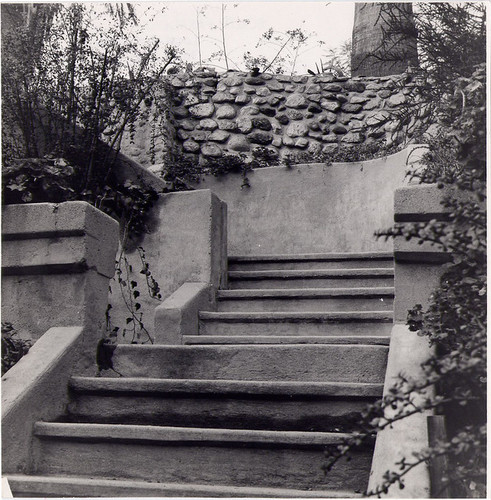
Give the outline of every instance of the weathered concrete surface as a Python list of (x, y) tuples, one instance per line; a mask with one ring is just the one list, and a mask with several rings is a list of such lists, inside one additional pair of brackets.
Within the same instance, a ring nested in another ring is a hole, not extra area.
[[(395, 322), (405, 323), (407, 319), (407, 311), (419, 303), (426, 309), (430, 295), (438, 286), (442, 270), (441, 264), (450, 261), (450, 254), (444, 252), (440, 246), (428, 243), (418, 244), (418, 238), (413, 238), (408, 241), (403, 237), (396, 237), (394, 243), (395, 271), (395, 287), (396, 291), (394, 305)], [(449, 211), (442, 203), (445, 198), (456, 194), (455, 190), (447, 189), (440, 189), (435, 185), (412, 185), (396, 190), (394, 198), (394, 220), (401, 223), (423, 222), (433, 220), (443, 220)]]
[(405, 174), (418, 159), (410, 153), (414, 147), (410, 147), (389, 157), (363, 162), (334, 164), (330, 166), (315, 164), (295, 166), (291, 169), (284, 167), (273, 167), (255, 170), (249, 175), (251, 187), (241, 189), (241, 177), (237, 174), (230, 174), (222, 178), (207, 177), (197, 188), (211, 189), (218, 197), (227, 203), (228, 211), (229, 254), (234, 255), (296, 254), (304, 253), (392, 251), (392, 242), (374, 238), (374, 231), (389, 228), (393, 223), (393, 199), (395, 190), (405, 183)]
[[(366, 449), (357, 450), (348, 464), (344, 461), (337, 464), (327, 478), (322, 468), (325, 446), (336, 446), (346, 434), (336, 433), (281, 431), (201, 429), (136, 425), (70, 424), (37, 423), (36, 434), (41, 438), (43, 457), (39, 472), (58, 475), (62, 470), (69, 474), (74, 473), (91, 477), (120, 477), (121, 473), (138, 480), (166, 481), (202, 484), (317, 489), (335, 488), (357, 490), (366, 484), (367, 472), (371, 451)], [(132, 441), (132, 451), (128, 453), (127, 441)], [(94, 447), (98, 449), (94, 458)]]
[[(147, 188), (153, 188), (155, 191), (160, 192), (168, 185), (162, 178), (143, 166), (138, 162), (122, 153), (119, 153), (118, 158), (118, 168), (115, 173), (119, 181), (124, 184), (125, 181), (128, 180), (134, 183)], [(122, 148), (129, 151), (134, 150), (134, 146), (127, 145)], [(148, 152), (144, 151), (140, 151), (146, 156)]]
[[(152, 211), (153, 228), (139, 244), (144, 248), (145, 258), (149, 265), (152, 276), (158, 282), (163, 301), (178, 290), (185, 282), (204, 283), (211, 284), (215, 289), (226, 284), (226, 257), (227, 253), (226, 222), (227, 207), (210, 190), (202, 190), (166, 194), (162, 196)], [(127, 253), (128, 262), (134, 270), (128, 274), (128, 281), (136, 281), (141, 294), (138, 298), (145, 326), (153, 338), (154, 332), (155, 310), (161, 303), (147, 293), (145, 278), (141, 273), (142, 265), (137, 249)], [(113, 292), (108, 298), (112, 306), (111, 315), (112, 323), (121, 327), (125, 326), (128, 313), (118, 289), (119, 285), (113, 278), (110, 285)], [(120, 341), (131, 340), (131, 338), (120, 338)]]
[(382, 382), (387, 353), (387, 346), (347, 345), (266, 345), (183, 346), (119, 345), (113, 356), (115, 368), (126, 377), (177, 378), (237, 380), (316, 381), (335, 381), (377, 383)]
[(179, 345), (183, 343), (183, 335), (190, 334), (192, 335), (197, 333), (199, 324), (198, 317), (199, 310), (213, 310), (216, 308), (215, 303), (215, 290), (212, 284), (199, 282), (186, 282), (175, 292), (160, 305), (155, 310), (155, 329), (154, 342), (158, 344)]
[(228, 498), (237, 497), (256, 498), (260, 497), (287, 498), (357, 498), (362, 494), (344, 490), (333, 490), (323, 489), (314, 491), (284, 488), (267, 488), (263, 487), (210, 485), (166, 482), (160, 483), (141, 481), (106, 479), (96, 479), (84, 477), (68, 476), (39, 476), (9, 475), (9, 480), (15, 493), (19, 496), (28, 497), (40, 496), (57, 497), (80, 497), (84, 496), (97, 497), (217, 497)]
[(386, 311), (345, 312), (200, 312), (200, 335), (253, 336), (322, 336), (328, 337), (349, 336), (376, 336), (389, 334), (393, 321), (393, 313)]
[(288, 336), (274, 335), (255, 335), (251, 336), (245, 335), (208, 335), (184, 336), (184, 345), (200, 345), (204, 344), (208, 345), (247, 344), (352, 344), (375, 345), (389, 345), (390, 337), (388, 331), (386, 335), (355, 336), (351, 335), (337, 336), (328, 336), (310, 335), (298, 336), (292, 335)]
[(69, 407), (70, 421), (100, 423), (113, 423), (208, 428), (281, 430), (329, 432), (336, 428), (345, 431), (351, 430), (354, 415), (365, 409), (366, 405), (382, 395), (383, 384), (318, 383), (212, 380), (169, 380), (134, 378), (77, 378), (71, 380), (73, 402)]
[(67, 327), (63, 328), (51, 328), (40, 338), (25, 356), (2, 377), (2, 473), (32, 472), (32, 429), (35, 421), (53, 419), (64, 413), (68, 396), (68, 381), (79, 359), (83, 341), (84, 331), (82, 327)]
[[(421, 372), (421, 364), (429, 358), (432, 353), (427, 338), (419, 337), (416, 332), (410, 332), (406, 324), (408, 311), (418, 303), (427, 308), (431, 294), (438, 286), (443, 269), (441, 265), (450, 257), (437, 247), (428, 245), (418, 245), (416, 239), (408, 241), (398, 237), (394, 244), (395, 266), (395, 324), (392, 331), (384, 390), (384, 395), (388, 392), (399, 374), (403, 374), (416, 380)], [(420, 451), (429, 445), (428, 438), (427, 417), (430, 413), (424, 412), (401, 420), (383, 431), (378, 433), (372, 466), (369, 489), (373, 489), (381, 482), (383, 474), (388, 470), (398, 469), (395, 463), (403, 457), (410, 458), (415, 451)], [(398, 189), (395, 194), (395, 221), (400, 222), (422, 222), (434, 219), (442, 220), (449, 211), (441, 204), (445, 197), (454, 193), (447, 189), (438, 189), (436, 185), (413, 185), (409, 187)], [(430, 478), (427, 464), (421, 464), (406, 475), (405, 481), (406, 487), (402, 490), (396, 485), (390, 488), (386, 496), (390, 498), (430, 498)]]
[(115, 220), (84, 202), (66, 202), (59, 204), (48, 203), (4, 206), (2, 212), (3, 253), (2, 266), (2, 315), (4, 321), (10, 321), (22, 336), (36, 340), (51, 327), (76, 325), (89, 326), (84, 341), (89, 345), (99, 338), (104, 322), (104, 311), (106, 307), (108, 281), (114, 272), (114, 261), (118, 239), (118, 225)]
[(385, 268), (389, 268), (393, 267), (393, 252), (385, 253), (346, 253), (312, 254), (282, 255), (246, 256), (229, 256), (228, 261), (228, 267), (229, 271), (287, 270), (316, 269), (340, 269)]
[[(405, 457), (410, 459), (413, 452), (420, 451), (428, 445), (427, 416), (430, 414), (425, 412), (408, 417), (379, 432), (377, 436), (369, 482), (369, 490), (375, 489), (382, 481), (383, 474), (388, 470), (398, 471), (397, 461)], [(393, 327), (384, 387), (384, 395), (388, 393), (400, 373), (416, 379), (421, 372), (420, 366), (430, 356), (431, 352), (427, 338), (418, 337), (417, 332), (410, 332), (407, 326), (398, 323)], [(406, 487), (402, 490), (396, 485), (390, 488), (387, 494), (382, 496), (389, 498), (430, 498), (430, 478), (427, 464), (421, 464), (406, 475), (404, 480)], [(388, 410), (387, 417), (393, 412)]]

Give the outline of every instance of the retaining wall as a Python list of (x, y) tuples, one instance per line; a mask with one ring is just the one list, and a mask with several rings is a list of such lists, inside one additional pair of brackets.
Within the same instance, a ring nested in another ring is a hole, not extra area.
[[(408, 94), (414, 91), (415, 82), (408, 82), (408, 74), (376, 77), (336, 78), (330, 75), (298, 76), (263, 74), (253, 76), (249, 73), (233, 71), (218, 74), (211, 68), (191, 73), (183, 72), (168, 77), (171, 93), (169, 119), (173, 125), (161, 133), (168, 136), (175, 131), (174, 143), (185, 152), (205, 157), (219, 157), (226, 153), (232, 154), (242, 153), (247, 155), (257, 146), (268, 146), (283, 155), (301, 152), (317, 153), (332, 151), (339, 144), (354, 145), (385, 138), (388, 144), (401, 142), (404, 135), (396, 130), (397, 114), (406, 103)], [(155, 141), (155, 127), (150, 122), (139, 124), (132, 144), (127, 143), (124, 152), (146, 166), (163, 161), (163, 156), (152, 158), (147, 152)], [(412, 119), (405, 136), (411, 138), (411, 130), (418, 120)], [(160, 138), (157, 147), (159, 154), (163, 149)]]
[(249, 175), (251, 188), (241, 188), (241, 175), (231, 174), (218, 178), (208, 176), (196, 187), (210, 189), (228, 205), (228, 243), (229, 255), (250, 255), (337, 252), (392, 251), (392, 242), (374, 238), (374, 231), (390, 228), (393, 223), (393, 201), (395, 189), (404, 185), (406, 170), (417, 162), (422, 150), (414, 146), (391, 156), (370, 161), (350, 163), (297, 165), (292, 168), (284, 167), (272, 167), (255, 170)]

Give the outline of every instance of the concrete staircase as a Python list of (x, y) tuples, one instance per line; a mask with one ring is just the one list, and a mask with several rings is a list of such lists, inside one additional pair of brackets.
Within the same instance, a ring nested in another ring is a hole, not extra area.
[(66, 413), (58, 422), (38, 422), (35, 427), (36, 443), (31, 475), (8, 476), (15, 496), (163, 496), (349, 498), (361, 496), (367, 485), (372, 453), (371, 444), (357, 450), (350, 462), (340, 461), (327, 476), (322, 472), (326, 450), (335, 446), (354, 429), (356, 417), (366, 404), (381, 396), (393, 313), (393, 254), (329, 254), (323, 255), (236, 257), (229, 258), (229, 289), (218, 291), (218, 312), (200, 312), (200, 330), (184, 335), (183, 345), (120, 345), (113, 356), (114, 366), (124, 378), (73, 377), (70, 383), (71, 400)]

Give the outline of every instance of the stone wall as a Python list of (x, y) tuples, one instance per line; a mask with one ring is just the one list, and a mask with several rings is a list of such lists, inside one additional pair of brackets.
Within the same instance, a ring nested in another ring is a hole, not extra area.
[[(282, 156), (303, 151), (313, 153), (328, 152), (336, 148), (338, 144), (355, 145), (385, 138), (388, 144), (402, 141), (402, 133), (396, 130), (396, 115), (406, 101), (412, 84), (403, 84), (406, 75), (379, 77), (336, 78), (329, 75), (296, 76), (261, 74), (252, 77), (251, 73), (231, 71), (219, 75), (211, 68), (192, 73), (184, 72), (168, 76), (172, 99), (169, 115), (175, 135), (175, 144), (185, 152), (208, 157), (219, 157), (226, 153), (250, 153), (256, 146), (267, 146), (279, 152)], [(151, 163), (142, 152), (142, 147), (150, 141), (150, 127), (143, 124), (137, 132), (139, 142), (127, 154), (143, 164)]]

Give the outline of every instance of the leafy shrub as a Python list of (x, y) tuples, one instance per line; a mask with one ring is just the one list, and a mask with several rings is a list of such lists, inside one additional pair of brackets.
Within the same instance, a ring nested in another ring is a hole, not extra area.
[[(28, 9), (30, 16), (23, 16), (16, 5), (1, 6), (4, 13), (14, 12), (14, 26), (2, 31), (2, 43), (10, 48), (2, 59), (2, 120), (3, 203), (58, 202), (77, 199), (86, 201), (129, 225), (131, 234), (144, 232), (142, 215), (157, 197), (150, 189), (142, 193), (141, 188), (128, 182), (122, 184), (115, 172), (121, 167), (118, 157), (123, 134), (134, 131), (135, 122), (148, 114), (145, 104), (151, 104), (160, 78), (169, 64), (178, 60), (177, 50), (166, 47), (164, 59), (156, 56), (158, 42), (153, 41), (141, 43), (129, 32), (127, 22), (138, 24), (132, 7), (90, 6), (78, 3), (67, 5), (44, 4)], [(93, 22), (95, 13), (107, 23), (104, 35)]]
[[(437, 457), (446, 456), (449, 464), (441, 482), (450, 488), (452, 497), (485, 497), (486, 477), (486, 293), (487, 288), (486, 255), (486, 173), (485, 166), (486, 140), (482, 125), (485, 120), (485, 86), (481, 84), (481, 67), (474, 73), (475, 81), (458, 79), (465, 90), (466, 104), (462, 107), (462, 95), (448, 96), (440, 137), (430, 143), (430, 150), (423, 158), (423, 170), (412, 173), (423, 182), (436, 182), (440, 187), (449, 186), (462, 195), (446, 199), (444, 204), (449, 211), (449, 220), (412, 224), (399, 224), (380, 235), (410, 239), (437, 244), (450, 254), (451, 262), (444, 268), (439, 287), (431, 296), (427, 310), (417, 303), (408, 313), (408, 328), (427, 338), (435, 348), (435, 354), (422, 365), (422, 376), (416, 379), (401, 375), (385, 397), (364, 411), (359, 423), (359, 431), (328, 458), (327, 470), (354, 447), (395, 422), (411, 415), (429, 410), (445, 415), (447, 438), (404, 458), (385, 473), (382, 483), (369, 493), (380, 496), (394, 483), (404, 489), (404, 477), (410, 470)], [(434, 388), (434, 397), (427, 391)]]
[(24, 356), (29, 350), (32, 345), (31, 341), (15, 338), (17, 332), (10, 322), (1, 322), (1, 336), (2, 340), (1, 349), (2, 362), (1, 373), (2, 376)]

